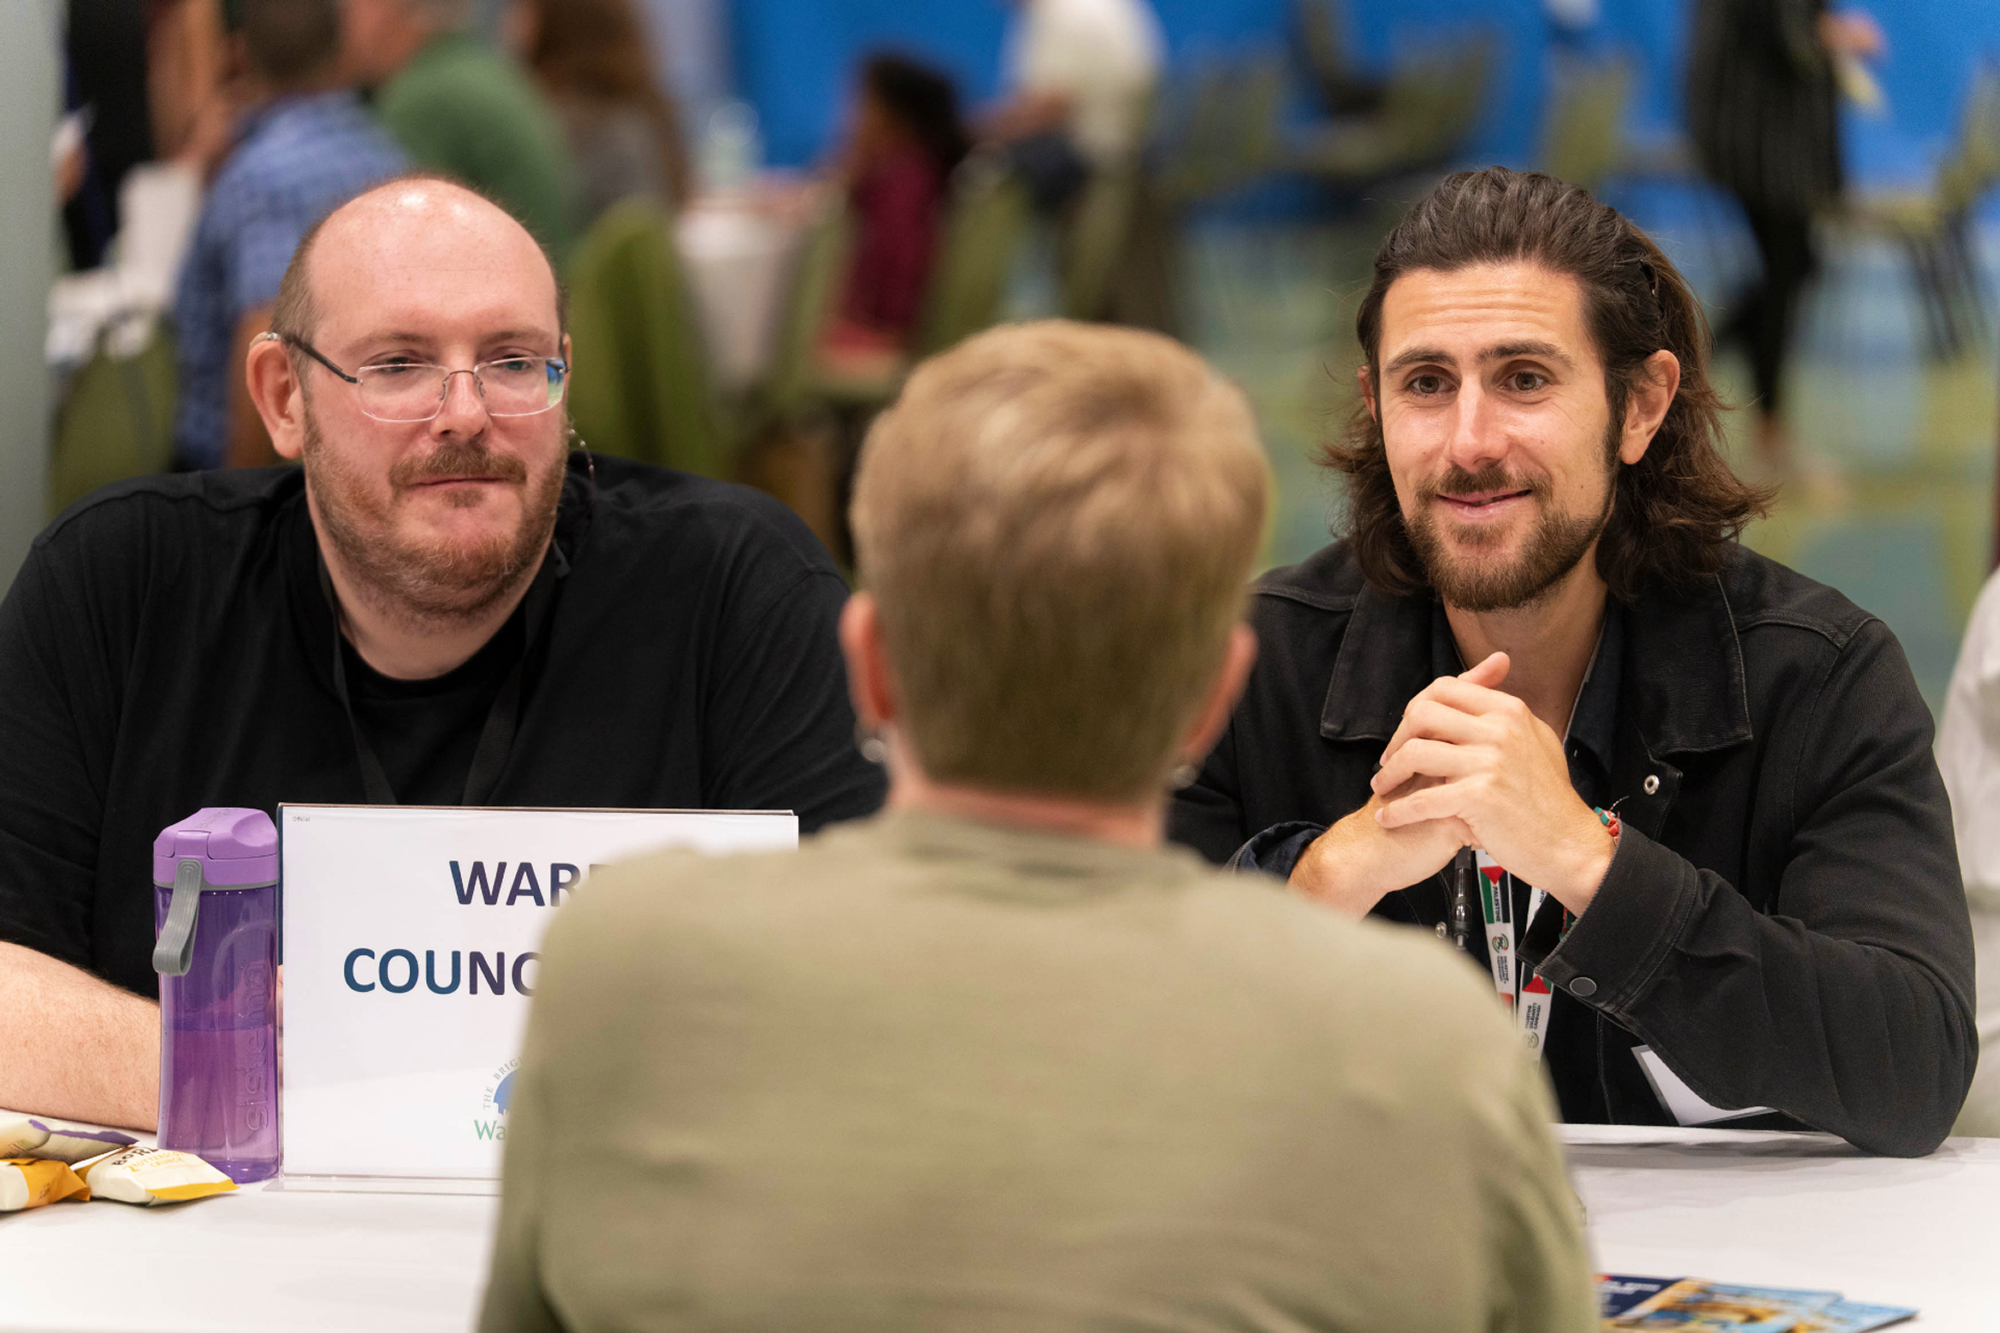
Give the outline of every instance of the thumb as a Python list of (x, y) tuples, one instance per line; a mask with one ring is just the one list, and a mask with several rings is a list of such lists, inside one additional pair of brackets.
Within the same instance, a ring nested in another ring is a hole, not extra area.
[(1489, 689), (1498, 688), (1507, 677), (1511, 664), (1507, 653), (1496, 651), (1462, 674), (1458, 679)]

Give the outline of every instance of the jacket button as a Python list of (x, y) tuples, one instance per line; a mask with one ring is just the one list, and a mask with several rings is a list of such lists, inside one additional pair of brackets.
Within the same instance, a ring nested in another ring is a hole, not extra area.
[(1650, 796), (1658, 792), (1660, 785), (1660, 778), (1656, 775), (1648, 775), (1644, 780), (1642, 785), (1645, 793)]
[(1598, 988), (1594, 980), (1587, 977), (1578, 977), (1571, 981), (1568, 988), (1573, 995), (1581, 999), (1586, 999), (1594, 995)]

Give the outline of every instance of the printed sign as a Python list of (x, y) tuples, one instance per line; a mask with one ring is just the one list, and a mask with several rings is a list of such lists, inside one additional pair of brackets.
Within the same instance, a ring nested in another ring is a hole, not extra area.
[(797, 818), (788, 812), (561, 810), (284, 805), (279, 812), (284, 960), (282, 1126), (285, 1177), (497, 1180), (518, 1049), (535, 985), (539, 943), (558, 906), (587, 887), (592, 867), (673, 845), (713, 853), (793, 848), (797, 843)]

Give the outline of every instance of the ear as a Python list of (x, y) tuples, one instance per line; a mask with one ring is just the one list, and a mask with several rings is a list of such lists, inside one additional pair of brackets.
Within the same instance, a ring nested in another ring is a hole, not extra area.
[(1363, 365), (1357, 369), (1356, 373), (1359, 389), (1371, 418), (1380, 426), (1380, 415), (1377, 400), (1375, 382), (1369, 365)]
[(1239, 622), (1232, 629), (1222, 667), (1212, 682), (1195, 721), (1182, 746), (1181, 755), (1186, 762), (1199, 765), (1220, 738), (1242, 693), (1257, 655), (1258, 645), (1255, 633), (1248, 625)]
[(249, 395), (279, 456), (295, 461), (301, 456), (305, 431), (303, 388), (287, 349), (279, 338), (261, 337), (251, 341), (246, 357), (245, 372)]
[(1662, 349), (1649, 356), (1643, 366), (1643, 375), (1628, 395), (1618, 454), (1621, 461), (1629, 465), (1638, 463), (1645, 455), (1677, 393), (1680, 381), (1680, 366), (1677, 358), (1672, 352)]
[(870, 729), (896, 722), (898, 711), (890, 666), (882, 643), (878, 605), (868, 592), (854, 592), (843, 608), (839, 621), (838, 636), (846, 665), (850, 697), (859, 724)]

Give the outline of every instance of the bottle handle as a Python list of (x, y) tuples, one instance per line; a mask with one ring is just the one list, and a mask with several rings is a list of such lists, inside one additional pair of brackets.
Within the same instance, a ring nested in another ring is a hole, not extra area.
[(168, 912), (158, 937), (152, 960), (154, 970), (162, 975), (183, 976), (190, 968), (203, 875), (201, 862), (193, 857), (179, 860)]

